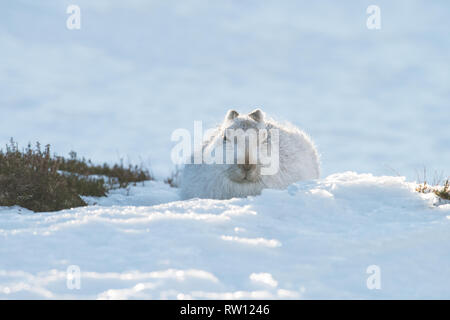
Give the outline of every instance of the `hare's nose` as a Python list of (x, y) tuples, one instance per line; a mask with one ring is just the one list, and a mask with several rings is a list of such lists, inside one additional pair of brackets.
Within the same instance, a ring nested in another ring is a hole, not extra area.
[(240, 165), (243, 170), (246, 171), (250, 171), (253, 167), (255, 165), (249, 164), (244, 164)]

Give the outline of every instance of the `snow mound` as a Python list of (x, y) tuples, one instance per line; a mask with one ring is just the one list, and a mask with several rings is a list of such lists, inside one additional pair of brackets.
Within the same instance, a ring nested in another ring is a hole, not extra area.
[[(179, 202), (177, 191), (160, 182), (147, 182), (129, 189), (116, 191), (107, 198), (86, 200), (97, 205), (49, 213), (34, 213), (18, 207), (0, 208), (0, 298), (177, 299), (255, 299), (371, 298), (450, 298), (450, 204), (437, 206), (435, 195), (414, 192), (415, 185), (399, 177), (383, 177), (347, 172), (333, 175), (321, 180), (293, 184), (286, 190), (264, 190), (261, 196), (242, 199), (221, 200), (193, 199)], [(379, 266), (381, 288), (372, 290), (367, 287), (368, 266)], [(69, 285), (72, 279), (68, 271), (74, 266), (80, 270), (80, 288)]]

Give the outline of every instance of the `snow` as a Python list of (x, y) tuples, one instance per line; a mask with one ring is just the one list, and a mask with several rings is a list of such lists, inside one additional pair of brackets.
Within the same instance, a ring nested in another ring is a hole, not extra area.
[[(2, 1), (0, 5), (0, 147), (14, 137), (21, 146), (38, 141), (51, 144), (57, 155), (66, 155), (72, 150), (96, 163), (117, 163), (119, 159), (147, 166), (159, 180), (112, 191), (107, 198), (84, 197), (90, 206), (50, 213), (34, 213), (20, 207), (0, 208), (0, 298), (178, 299), (335, 298), (450, 298), (450, 204), (436, 199), (435, 195), (414, 193), (416, 174), (426, 168), (430, 179), (435, 172), (447, 175), (450, 161), (449, 114), (450, 53), (448, 3), (438, 2), (377, 0), (381, 10), (381, 30), (366, 29), (368, 1), (267, 1), (77, 0), (81, 10), (81, 30), (66, 30), (68, 1)], [(249, 112), (257, 106), (279, 121), (288, 120), (311, 135), (322, 157), (322, 179), (294, 184), (286, 190), (267, 190), (260, 196), (245, 199), (180, 201), (176, 190), (160, 182), (175, 168), (169, 156), (174, 144), (170, 138), (173, 131), (184, 127), (192, 132), (194, 120), (204, 121), (204, 130), (220, 122), (229, 108)], [(81, 268), (81, 289), (69, 289), (67, 279), (69, 266)], [(381, 273), (381, 289), (368, 290), (366, 283), (372, 266), (378, 266)]]
[[(415, 185), (404, 178), (346, 172), (328, 176), (324, 179), (293, 184), (286, 190), (264, 190), (261, 196), (227, 200), (178, 200), (177, 190), (162, 183), (153, 181), (113, 192), (109, 197), (101, 199), (89, 198), (96, 205), (48, 213), (34, 213), (18, 207), (0, 208), (0, 298), (21, 298), (156, 299), (284, 299), (345, 298), (450, 298), (450, 231), (450, 204), (439, 205), (434, 195), (414, 192)], [(381, 289), (369, 290), (365, 283), (369, 276), (367, 268), (374, 265), (380, 268)], [(79, 289), (70, 289), (67, 283), (69, 265), (78, 267), (81, 273)]]

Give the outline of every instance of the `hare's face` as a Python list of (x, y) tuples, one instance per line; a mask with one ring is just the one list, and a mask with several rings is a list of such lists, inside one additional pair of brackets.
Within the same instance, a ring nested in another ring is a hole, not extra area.
[(235, 165), (229, 165), (226, 172), (230, 180), (235, 182), (242, 183), (252, 183), (259, 182), (261, 178), (261, 174), (260, 173), (261, 169), (259, 165), (255, 164), (239, 164)]
[(228, 112), (227, 116), (222, 126), (222, 136), (220, 138), (223, 145), (224, 154), (227, 167), (226, 172), (230, 180), (240, 183), (252, 183), (260, 181), (261, 177), (261, 168), (259, 152), (261, 147), (267, 141), (267, 133), (263, 119), (263, 114), (259, 109), (247, 115), (241, 116), (234, 110)]

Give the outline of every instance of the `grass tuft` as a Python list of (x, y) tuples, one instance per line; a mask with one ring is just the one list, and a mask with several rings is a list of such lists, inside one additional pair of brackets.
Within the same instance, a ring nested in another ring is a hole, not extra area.
[(178, 182), (180, 171), (180, 169), (178, 168), (176, 168), (175, 171), (172, 172), (170, 176), (164, 179), (164, 183), (168, 184), (171, 186), (169, 187), (177, 188), (178, 186)]
[(450, 200), (450, 181), (447, 179), (444, 184), (440, 189), (435, 189), (434, 192), (436, 195), (445, 200)]
[(440, 198), (444, 200), (450, 200), (450, 182), (448, 179), (442, 184), (444, 185), (433, 185), (435, 186), (428, 185), (426, 181), (425, 181), (417, 186), (416, 190), (417, 192), (422, 193), (433, 193), (437, 195)]

